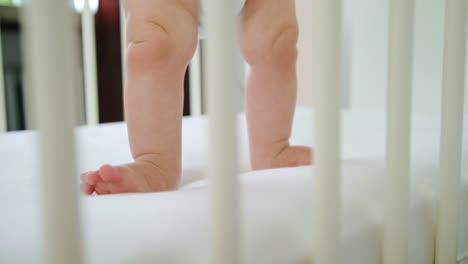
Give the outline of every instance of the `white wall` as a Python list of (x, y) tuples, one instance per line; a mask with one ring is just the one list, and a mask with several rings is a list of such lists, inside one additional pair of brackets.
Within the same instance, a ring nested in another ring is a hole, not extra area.
[[(385, 110), (385, 97), (386, 92), (388, 25), (388, 0), (353, 0), (352, 63), (352, 108), (358, 110)], [(413, 107), (414, 111), (433, 112), (440, 111), (442, 79), (444, 23), (445, 0), (416, 0), (414, 31), (413, 92)], [(468, 94), (465, 92), (465, 101), (468, 101)]]
[(312, 7), (312, 1), (308, 0), (296, 0), (296, 10), (298, 18), (300, 31), (299, 37), (298, 48), (299, 52), (297, 68), (298, 74), (298, 104), (303, 105), (312, 105), (312, 99), (313, 97), (310, 83), (312, 82), (309, 70), (312, 68), (312, 57), (310, 53), (310, 48), (312, 45), (313, 38), (309, 31), (307, 30), (308, 26), (311, 22), (311, 18), (309, 14)]
[[(351, 13), (350, 24), (351, 28), (350, 45), (350, 88), (348, 92), (351, 109), (361, 111), (385, 111), (386, 100), (388, 48), (388, 16), (389, 0), (349, 0), (351, 4)], [(415, 111), (435, 112), (440, 111), (442, 78), (443, 46), (444, 10), (445, 0), (416, 0), (414, 44), (413, 81), (413, 107)], [(313, 40), (311, 35), (307, 30), (307, 24), (311, 23), (309, 13), (312, 4), (310, 0), (297, 0), (297, 11), (301, 30), (299, 42), (298, 80), (299, 84), (298, 104), (309, 104), (313, 96), (310, 92), (310, 75), (308, 71), (313, 61), (308, 52), (308, 48)], [(468, 92), (465, 92), (465, 109), (468, 113)]]
[[(298, 66), (298, 105), (313, 105), (313, 97), (311, 83), (311, 75), (309, 71), (312, 67), (313, 57), (310, 52), (310, 48), (312, 45), (313, 37), (311, 33), (308, 29), (312, 21), (310, 14), (310, 11), (312, 7), (312, 1), (308, 0), (296, 0), (296, 10), (299, 22), (300, 32), (298, 47), (299, 51)], [(342, 75), (341, 81), (343, 82), (342, 93), (342, 106), (348, 108), (350, 104), (350, 77), (351, 41), (351, 19), (352, 15), (351, 8), (352, 0), (342, 0), (343, 7), (342, 32), (343, 30), (342, 41)]]
[(351, 41), (352, 45), (351, 58), (351, 105), (352, 109), (366, 110), (382, 108), (385, 104), (385, 93), (387, 69), (387, 46), (388, 8), (388, 0), (352, 0), (352, 20)]
[(417, 111), (440, 111), (443, 68), (443, 49), (445, 1), (441, 0), (416, 0), (415, 16), (414, 55), (413, 78), (413, 108)]

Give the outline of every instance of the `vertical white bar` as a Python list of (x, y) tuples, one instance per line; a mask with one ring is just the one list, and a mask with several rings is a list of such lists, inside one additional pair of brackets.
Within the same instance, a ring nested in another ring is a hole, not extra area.
[(7, 131), (7, 123), (6, 108), (5, 93), (6, 91), (4, 83), (4, 79), (3, 60), (3, 52), (2, 45), (1, 30), (1, 26), (0, 29), (0, 133), (3, 132)]
[(90, 0), (84, 0), (84, 6), (82, 14), (82, 39), (84, 62), (85, 95), (86, 124), (91, 125), (99, 124), (98, 96), (97, 79), (96, 52), (95, 27), (94, 22), (94, 15), (91, 10), (90, 5)]
[(190, 84), (190, 104), (191, 112), (190, 110), (192, 116), (197, 116), (202, 114), (202, 99), (201, 94), (202, 96), (201, 81), (201, 67), (200, 48), (198, 44), (189, 68)]
[(65, 0), (29, 0), (25, 11), (23, 28), (25, 32), (26, 49), (25, 60), (29, 81), (35, 93), (37, 122), (39, 129), (40, 157), (40, 170), (41, 174), (40, 183), (41, 212), (43, 228), (44, 264), (81, 263), (81, 251), (80, 244), (78, 187), (75, 166), (75, 151), (73, 130), (75, 122), (74, 104), (73, 91), (74, 68), (77, 64), (77, 48), (76, 27), (70, 10)]
[(211, 0), (206, 2), (206, 54), (206, 75), (208, 94), (208, 111), (210, 118), (209, 124), (210, 132), (210, 186), (212, 211), (211, 250), (210, 264), (236, 264), (241, 262), (240, 235), (240, 216), (239, 187), (237, 153), (237, 141), (236, 116), (238, 104), (239, 91), (238, 87), (239, 63), (240, 53), (238, 49), (238, 39), (239, 25), (236, 1), (227, 1)]
[(311, 71), (314, 90), (314, 100), (316, 112), (316, 137), (315, 162), (316, 166), (313, 196), (313, 242), (312, 247), (313, 263), (324, 264), (337, 264), (339, 260), (340, 208), (340, 115), (341, 65), (340, 61), (341, 43), (341, 0), (314, 0), (310, 16), (314, 18), (311, 27), (314, 38), (313, 46), (311, 48), (314, 62)]
[(387, 118), (386, 167), (387, 173), (385, 181), (385, 209), (383, 254), (384, 264), (402, 264), (407, 263), (408, 249), (407, 235), (408, 227), (409, 182), (410, 162), (410, 148), (411, 110), (411, 90), (413, 25), (414, 7), (414, 0), (390, 0), (389, 59), (389, 68), (387, 95)]
[(119, 2), (120, 26), (121, 46), (121, 53), (122, 73), (122, 84), (125, 85), (126, 75), (126, 58), (127, 44), (126, 23), (126, 17), (124, 5), (124, 0), (120, 0)]
[(459, 185), (461, 174), (462, 140), (463, 132), (463, 113), (465, 73), (466, 25), (467, 19), (466, 0), (447, 0), (446, 4), (445, 19), (445, 35), (444, 58), (443, 84), (442, 105), (442, 120), (440, 161), (441, 171), (436, 244), (436, 264), (456, 263), (457, 255), (457, 235), (458, 205)]
[(352, 0), (342, 0), (342, 26), (341, 31), (342, 37), (341, 52), (342, 77), (341, 82), (342, 86), (341, 89), (342, 93), (341, 98), (342, 98), (341, 107), (348, 109), (351, 107), (351, 67), (352, 33)]

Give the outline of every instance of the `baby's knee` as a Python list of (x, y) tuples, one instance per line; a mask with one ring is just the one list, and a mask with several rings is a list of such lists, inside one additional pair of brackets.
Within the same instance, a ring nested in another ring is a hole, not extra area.
[[(174, 51), (171, 43), (172, 41), (167, 32), (162, 28), (158, 28), (155, 24), (153, 29), (146, 30), (141, 36), (140, 38), (129, 39), (127, 46), (127, 66), (129, 71), (136, 71), (140, 72), (146, 70), (150, 70), (159, 64), (166, 63), (170, 60)], [(132, 31), (132, 27), (128, 26), (128, 32)], [(133, 26), (137, 28), (137, 25)]]
[(288, 66), (297, 61), (297, 44), (299, 31), (297, 22), (293, 21), (290, 23), (278, 24), (270, 29), (262, 32), (259, 30), (251, 29), (247, 26), (244, 26), (242, 32), (241, 46), (243, 55), (247, 62), (251, 65), (261, 62), (266, 59), (270, 59), (269, 62), (277, 63)]
[(194, 53), (197, 43), (197, 25), (193, 17), (183, 11), (179, 11), (175, 16), (177, 19), (164, 14), (152, 16), (147, 18), (141, 17), (128, 16), (127, 25), (127, 34), (128, 38), (127, 49), (127, 57), (128, 69), (138, 71), (152, 70), (156, 67), (160, 68), (163, 64), (166, 67), (173, 66), (186, 67)]

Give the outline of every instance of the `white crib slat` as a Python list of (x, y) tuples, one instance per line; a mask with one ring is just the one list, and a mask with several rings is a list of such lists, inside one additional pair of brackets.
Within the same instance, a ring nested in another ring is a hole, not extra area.
[(198, 45), (194, 55), (191, 62), (189, 69), (190, 83), (190, 104), (191, 112), (190, 110), (192, 116), (197, 116), (202, 114), (202, 104), (201, 73), (201, 64), (200, 49), (199, 45)]
[(208, 111), (210, 118), (210, 182), (212, 213), (212, 228), (211, 253), (210, 264), (233, 264), (240, 263), (240, 247), (239, 184), (237, 162), (236, 118), (238, 95), (237, 78), (239, 71), (238, 31), (239, 25), (237, 17), (236, 1), (227, 1), (211, 0), (206, 2), (206, 60), (207, 66), (206, 75), (208, 94)]
[(313, 263), (336, 264), (339, 260), (339, 238), (340, 230), (339, 226), (340, 212), (340, 164), (339, 160), (340, 136), (340, 91), (341, 65), (340, 61), (341, 41), (341, 0), (314, 0), (311, 13), (314, 22), (310, 25), (314, 36), (311, 57), (314, 61), (312, 71), (313, 76), (314, 98), (316, 113), (316, 141), (315, 157), (316, 169), (313, 196), (313, 246), (312, 251)]
[[(6, 131), (7, 129), (7, 124), (6, 107), (5, 94), (6, 90), (4, 84), (4, 80), (3, 59), (2, 42), (1, 33), (0, 36), (0, 133)], [(0, 28), (0, 34), (1, 32), (1, 26)]]
[(75, 168), (75, 154), (73, 129), (75, 122), (73, 80), (77, 65), (77, 40), (73, 17), (66, 1), (58, 0), (30, 0), (23, 16), (24, 23), (26, 50), (26, 70), (29, 75), (30, 82), (33, 86), (36, 110), (39, 132), (41, 177), (40, 181), (41, 212), (43, 227), (44, 263), (52, 264), (75, 263), (81, 263), (80, 244), (78, 194), (77, 176)]
[(389, 62), (389, 69), (387, 99), (387, 159), (386, 163), (387, 169), (387, 174), (385, 182), (385, 219), (383, 249), (384, 264), (400, 264), (407, 263), (407, 243), (409, 191), (410, 153), (411, 107), (411, 90), (412, 54), (414, 0), (391, 0), (390, 5)]
[(124, 5), (124, 0), (120, 0), (119, 3), (120, 24), (121, 44), (121, 53), (122, 73), (122, 81), (123, 85), (125, 85), (126, 77), (126, 58), (127, 46), (126, 21), (126, 17)]
[(99, 123), (98, 97), (97, 76), (96, 53), (96, 47), (94, 19), (94, 15), (91, 10), (90, 5), (90, 0), (84, 0), (84, 6), (82, 14), (82, 38), (83, 46), (84, 68), (85, 90), (86, 121), (87, 125), (94, 125)]
[(438, 212), (437, 234), (436, 245), (436, 264), (456, 263), (457, 251), (457, 235), (458, 203), (459, 185), (461, 173), (461, 166), (463, 123), (464, 83), (465, 79), (466, 25), (467, 19), (466, 0), (447, 0), (446, 4), (445, 23), (444, 71), (443, 80), (442, 113), (441, 147), (440, 154), (440, 164), (441, 168), (440, 189)]

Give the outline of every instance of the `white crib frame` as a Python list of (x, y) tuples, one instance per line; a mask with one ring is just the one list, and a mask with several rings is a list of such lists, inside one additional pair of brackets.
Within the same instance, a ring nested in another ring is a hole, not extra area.
[(28, 44), (25, 56), (25, 62), (28, 84), (34, 84), (35, 102), (39, 132), (40, 153), (41, 161), (41, 182), (40, 187), (44, 236), (44, 263), (81, 263), (80, 220), (77, 179), (71, 175), (76, 175), (74, 136), (73, 130), (76, 122), (73, 79), (75, 67), (78, 63), (77, 48), (78, 39), (75, 39), (74, 23), (71, 10), (65, 1), (59, 0), (33, 0), (25, 7), (24, 22), (24, 41)]
[(383, 241), (383, 264), (407, 263), (408, 243), (405, 238), (408, 230), (409, 202), (410, 155), (411, 101), (412, 64), (414, 0), (395, 0), (390, 2), (389, 58), (388, 75), (387, 108), (386, 168), (387, 172), (385, 183), (385, 211)]
[(120, 26), (121, 46), (121, 51), (122, 71), (122, 86), (124, 86), (126, 81), (126, 62), (127, 42), (126, 25), (127, 21), (126, 20), (126, 16), (124, 8), (124, 0), (119, 0), (119, 12)]
[(313, 199), (313, 212), (312, 226), (320, 226), (311, 230), (313, 259), (313, 263), (328, 263), (333, 264), (338, 263), (340, 257), (337, 253), (339, 248), (340, 222), (340, 165), (339, 161), (340, 145), (340, 124), (341, 80), (342, 76), (341, 71), (341, 4), (341, 0), (332, 0), (326, 1), (314, 0), (313, 10), (311, 10), (312, 23), (311, 28), (314, 39), (311, 56), (315, 62), (311, 71), (315, 97), (314, 101), (316, 113), (316, 147), (314, 151), (314, 159), (316, 163), (314, 188), (312, 193)]
[(83, 10), (81, 15), (82, 29), (83, 62), (84, 76), (85, 100), (85, 110), (86, 124), (91, 125), (95, 125), (99, 124), (99, 111), (98, 96), (97, 77), (97, 73), (95, 29), (94, 25), (95, 23), (94, 15), (91, 9), (89, 0), (83, 0), (84, 2)]
[(3, 58), (2, 43), (1, 30), (1, 26), (0, 28), (0, 133), (2, 132), (6, 132), (7, 130), (7, 117), (5, 96), (6, 88), (5, 90), (4, 79)]
[[(44, 255), (47, 263), (81, 263), (78, 187), (75, 178), (75, 153), (73, 139), (74, 114), (73, 99), (73, 66), (77, 62), (71, 11), (62, 0), (32, 0), (26, 11), (25, 29), (28, 46), (26, 59), (27, 71), (36, 92), (42, 170), (41, 191), (45, 238)], [(211, 0), (207, 6), (207, 18), (206, 22), (207, 40), (206, 62), (207, 66), (208, 111), (210, 115), (210, 162), (212, 221), (212, 252), (211, 263), (241, 263), (240, 205), (236, 142), (236, 100), (238, 93), (236, 76), (239, 72), (237, 43), (238, 29), (237, 16), (234, 1)], [(314, 7), (311, 11), (314, 19), (311, 29), (316, 37), (313, 50), (315, 66), (311, 71), (315, 80), (317, 145), (315, 151), (316, 170), (314, 188), (313, 218), (311, 222), (311, 262), (322, 264), (335, 264), (339, 262), (340, 165), (339, 161), (340, 117), (339, 105), (340, 97), (340, 0), (312, 0)], [(407, 263), (407, 244), (410, 153), (411, 78), (411, 65), (414, 0), (391, 0), (390, 20), (388, 113), (385, 221), (383, 245), (383, 259), (385, 264), (398, 264)], [(441, 177), (435, 258), (438, 264), (456, 263), (457, 197), (460, 178), (466, 35), (466, 0), (446, 0), (443, 99), (441, 145)]]

